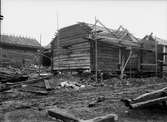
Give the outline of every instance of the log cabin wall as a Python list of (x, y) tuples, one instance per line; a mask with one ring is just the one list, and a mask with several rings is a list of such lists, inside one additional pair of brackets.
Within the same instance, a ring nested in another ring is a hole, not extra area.
[[(59, 30), (59, 32), (52, 42), (53, 60), (53, 70), (63, 70), (84, 69), (91, 69), (89, 70), (94, 71), (96, 70), (95, 65), (96, 65), (95, 61), (96, 59), (95, 55), (96, 51), (95, 46), (95, 40), (93, 39), (86, 39), (90, 37), (92, 37), (91, 29), (92, 28), (87, 25), (83, 24), (76, 24)], [(116, 72), (120, 70), (119, 48), (120, 50), (121, 48), (121, 52), (123, 52), (121, 57), (125, 57), (125, 61), (128, 57), (129, 53), (129, 51), (124, 48), (120, 47), (118, 43), (118, 45), (112, 44), (112, 41), (108, 43), (106, 43), (103, 39), (99, 41), (97, 41), (97, 70), (99, 71), (103, 71)], [(136, 53), (136, 52), (132, 55), (131, 64), (127, 65), (132, 67), (132, 69), (136, 69), (140, 66), (138, 66), (138, 57)], [(117, 40), (114, 40), (114, 44), (115, 42)]]
[(90, 33), (90, 28), (87, 27), (89, 26), (85, 26), (81, 24), (77, 24), (75, 25), (74, 25), (61, 29), (60, 30), (57, 37), (54, 40), (52, 44), (53, 50), (53, 70), (65, 70), (84, 69), (90, 69), (90, 43), (88, 39), (85, 38), (88, 37)]
[(37, 55), (37, 50), (39, 49), (35, 48), (29, 48), (16, 46), (10, 45), (5, 45), (5, 46), (3, 45), (1, 53), (1, 59), (0, 57), (1, 61), (0, 59), (1, 64), (8, 65), (12, 65), (19, 66), (28, 65), (26, 66), (33, 64), (37, 64), (39, 60), (39, 55)]
[[(94, 37), (93, 33), (91, 32), (92, 28), (88, 25), (81, 23), (80, 24), (76, 24), (59, 30), (59, 32), (56, 36), (52, 42), (52, 48), (53, 56), (52, 69), (55, 70), (67, 70), (90, 69), (91, 71), (95, 71), (96, 69), (96, 52), (95, 43), (96, 39), (95, 38), (97, 38), (97, 69), (98, 71), (109, 72), (115, 72), (120, 71), (120, 64), (121, 66), (124, 58), (124, 63), (125, 63), (129, 56), (130, 52), (130, 48), (127, 47), (132, 47), (132, 54), (125, 68), (125, 73), (128, 72), (136, 73), (141, 72), (155, 72), (157, 67), (158, 73), (162, 68), (159, 64), (156, 68), (155, 47), (155, 41), (151, 39), (152, 40), (145, 41), (145, 38), (143, 41), (137, 42), (139, 41), (133, 42), (133, 40), (122, 39), (124, 38), (118, 39), (114, 38), (111, 34), (107, 35), (101, 35), (94, 38)], [(163, 56), (159, 54), (162, 53), (162, 49), (158, 44), (157, 49), (157, 61), (159, 60), (163, 60)], [(99, 30), (96, 32), (103, 32), (103, 30)]]
[(118, 71), (119, 57), (119, 47), (117, 47), (113, 45), (107, 43), (101, 42), (103, 41), (98, 41), (97, 46), (98, 47), (97, 50), (98, 48), (97, 53), (97, 62), (98, 70), (100, 71), (104, 71), (104, 72), (108, 71), (110, 72), (114, 72)]
[(30, 66), (32, 64), (39, 64), (39, 57), (38, 53), (37, 53), (41, 46), (40, 45), (36, 39), (33, 39), (24, 37), (20, 37), (8, 35), (1, 35), (0, 50), (0, 65), (4, 65), (23, 66), (23, 65)]

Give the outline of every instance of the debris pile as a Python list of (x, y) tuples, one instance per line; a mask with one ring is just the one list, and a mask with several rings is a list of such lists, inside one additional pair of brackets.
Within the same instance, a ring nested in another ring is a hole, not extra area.
[(98, 97), (90, 103), (89, 103), (88, 107), (94, 107), (99, 103), (103, 102), (106, 98), (104, 96), (100, 96)]
[[(49, 87), (49, 83), (46, 84), (47, 80), (46, 82), (45, 80), (50, 78), (52, 75), (51, 73), (44, 72), (44, 70), (43, 69), (43, 73), (39, 73), (38, 70), (36, 70), (32, 71), (28, 69), (25, 67), (21, 69), (12, 67), (13, 66), (10, 66), (6, 67), (0, 67), (0, 91), (3, 92), (11, 89), (18, 88), (22, 88), (20, 87), (27, 88), (25, 87), (30, 86), (34, 84), (39, 82), (43, 82), (43, 83), (45, 87), (45, 89), (49, 90), (52, 89), (47, 87)], [(39, 91), (39, 92), (35, 90), (34, 89), (35, 93), (47, 94), (47, 91)], [(33, 92), (34, 91), (28, 90), (29, 91)]]
[[(0, 77), (8, 78), (14, 74), (22, 76), (28, 76), (28, 79), (24, 80), (18, 80), (14, 81), (12, 76), (11, 81), (7, 80), (0, 83), (0, 111), (6, 114), (9, 111), (14, 111), (18, 109), (24, 113), (26, 108), (29, 112), (29, 110), (35, 110), (38, 112), (43, 112), (48, 116), (44, 116), (44, 118), (49, 120), (54, 118), (64, 120), (68, 122), (70, 118), (79, 122), (104, 122), (102, 121), (112, 122), (114, 117), (113, 117), (112, 113), (119, 115), (119, 119), (133, 119), (128, 115), (132, 114), (130, 110), (125, 114), (125, 109), (127, 109), (123, 104), (130, 108), (138, 108), (157, 104), (166, 105), (167, 95), (166, 79), (147, 78), (139, 79), (121, 79), (115, 78), (107, 79), (103, 79), (103, 81), (96, 82), (91, 74), (87, 75), (78, 76), (72, 76), (68, 75), (57, 77), (59, 76), (52, 76), (51, 73), (44, 70), (42, 72), (38, 72), (38, 69), (31, 72), (21, 72), (24, 71), (14, 68), (1, 68), (0, 73), (1, 73)], [(67, 114), (57, 108), (55, 110), (54, 106), (64, 109), (68, 111), (73, 114)], [(140, 112), (141, 109), (137, 110), (135, 109), (136, 113)], [(135, 98), (133, 99), (121, 99), (123, 98)], [(121, 100), (124, 104), (120, 102), (120, 98)], [(52, 118), (48, 117), (51, 116)]]
[(20, 70), (15, 68), (10, 68), (12, 67), (8, 68), (0, 67), (0, 80), (2, 83), (9, 82), (16, 82), (23, 81), (28, 79), (28, 76), (22, 73), (21, 72)]
[(81, 88), (85, 88), (85, 85), (79, 84), (81, 83), (67, 81), (63, 81), (65, 82), (61, 82), (60, 85), (61, 87), (68, 88), (72, 88), (77, 90)]

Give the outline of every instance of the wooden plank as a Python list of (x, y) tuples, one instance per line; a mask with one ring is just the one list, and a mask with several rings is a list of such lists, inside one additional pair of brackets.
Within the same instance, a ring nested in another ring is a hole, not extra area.
[(163, 89), (156, 90), (152, 92), (143, 94), (134, 99), (131, 100), (129, 99), (122, 100), (125, 104), (127, 107), (134, 108), (149, 106), (155, 104), (160, 103), (167, 100), (166, 90), (167, 88), (163, 88)]
[(83, 57), (76, 57), (62, 58), (58, 59), (56, 56), (54, 59), (55, 62), (62, 60), (60, 61), (70, 61), (83, 60), (89, 60), (90, 62), (90, 57), (86, 56), (81, 56)]
[(131, 104), (132, 108), (143, 107), (153, 105), (157, 103), (161, 103), (162, 102), (167, 101), (167, 96), (165, 97), (163, 97), (155, 99), (145, 101), (133, 104)]
[[(82, 57), (80, 58), (85, 57), (86, 58), (91, 56), (87, 53), (88, 54), (85, 53), (83, 54), (76, 54), (66, 55), (62, 55), (61, 54), (60, 59), (74, 59), (72, 58), (76, 59), (74, 58), (79, 58)], [(58, 57), (54, 57), (53, 60), (59, 59), (58, 58)]]
[(65, 122), (71, 122), (71, 121), (75, 122), (79, 122), (79, 119), (73, 115), (69, 113), (65, 110), (64, 109), (60, 109), (56, 107), (57, 108), (51, 109), (49, 109), (48, 112), (49, 115), (56, 118), (56, 119), (63, 120)]
[(90, 66), (84, 65), (80, 65), (82, 66), (79, 66), (67, 67), (68, 66), (64, 67), (60, 66), (62, 67), (53, 67), (53, 70), (71, 70), (76, 69), (74, 70), (79, 69), (90, 69)]
[(51, 109), (49, 109), (47, 110), (48, 114), (53, 117), (55, 117), (55, 118), (60, 120), (64, 122), (116, 122), (114, 121), (118, 120), (118, 116), (115, 114), (110, 114), (103, 116), (99, 116), (92, 119), (87, 120), (83, 120), (73, 115), (66, 110), (64, 109), (60, 109), (56, 107), (55, 107)]

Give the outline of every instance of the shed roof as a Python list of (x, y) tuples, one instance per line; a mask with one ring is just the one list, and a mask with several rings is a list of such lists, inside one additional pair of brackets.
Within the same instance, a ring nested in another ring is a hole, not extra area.
[(7, 44), (20, 46), (33, 47), (40, 47), (41, 46), (37, 40), (35, 39), (28, 38), (24, 37), (20, 37), (8, 35), (1, 35), (1, 43), (3, 43)]

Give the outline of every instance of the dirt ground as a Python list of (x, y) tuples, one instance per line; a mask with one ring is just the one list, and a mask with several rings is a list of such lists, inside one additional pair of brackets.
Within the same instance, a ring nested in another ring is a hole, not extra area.
[[(46, 95), (42, 94), (38, 94), (34, 92), (28, 92), (30, 91), (45, 90), (44, 83), (42, 82), (10, 90), (6, 92), (0, 93), (0, 122), (60, 122), (48, 116), (46, 110), (55, 106), (60, 108), (67, 109), (71, 113), (80, 118), (85, 119), (90, 119), (101, 115), (105, 115), (111, 113), (117, 114), (119, 119), (118, 118), (118, 122), (167, 122), (167, 108), (162, 107), (157, 105), (151, 108), (139, 109), (130, 110), (130, 109), (124, 106), (120, 99), (125, 98), (133, 98), (145, 93), (158, 89), (162, 88), (167, 87), (167, 78), (158, 79), (160, 78), (153, 78), (131, 79), (121, 80), (114, 78), (103, 81), (103, 83), (97, 83), (89, 81), (88, 83), (82, 79), (80, 82), (81, 83), (85, 84), (85, 88), (76, 89), (68, 88), (62, 88), (57, 85), (61, 82), (67, 80), (80, 80), (77, 78), (70, 78), (72, 79), (67, 78), (61, 79), (63, 78), (55, 78), (50, 81), (51, 86), (55, 88)], [(102, 95), (105, 98), (104, 101), (98, 103), (92, 107), (88, 107), (89, 103), (90, 103)]]

